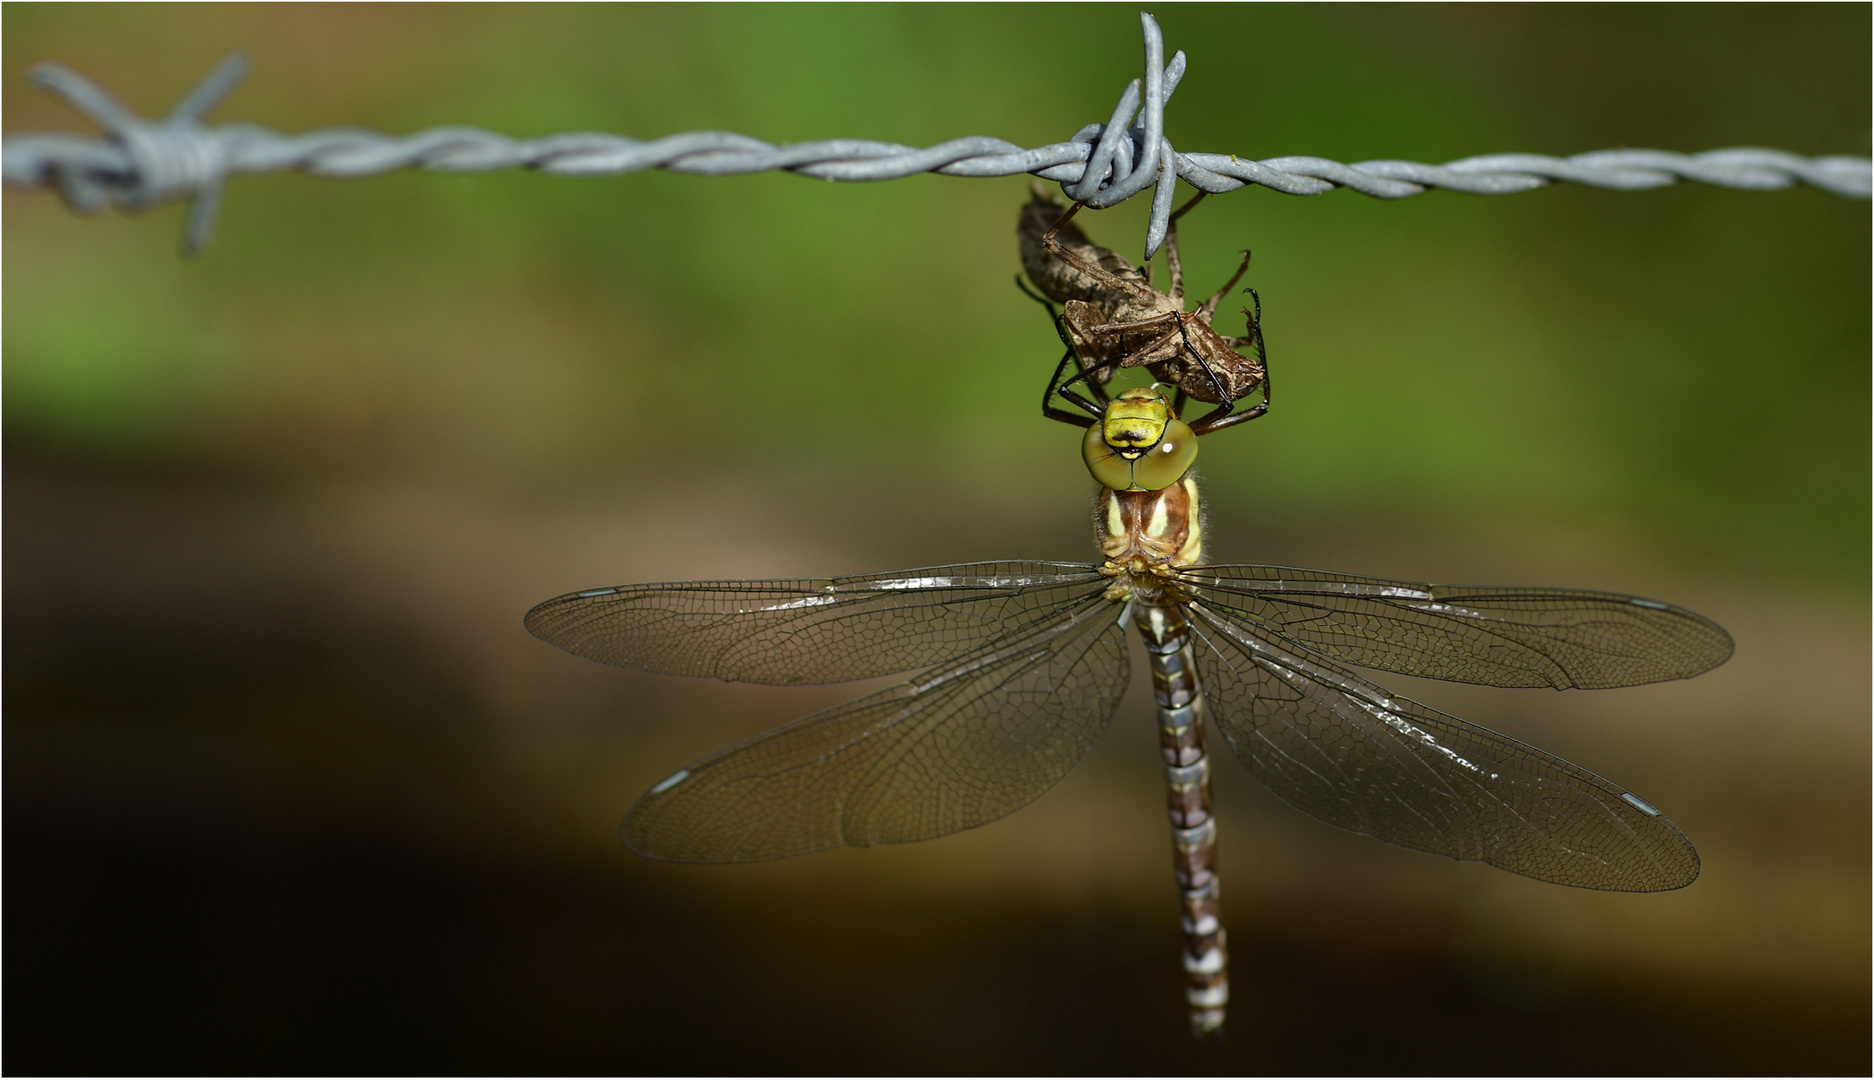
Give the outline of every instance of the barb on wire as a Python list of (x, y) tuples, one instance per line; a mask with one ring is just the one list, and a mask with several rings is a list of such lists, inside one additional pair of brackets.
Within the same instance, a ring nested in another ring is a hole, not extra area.
[[(106, 143), (65, 136), (27, 136), (29, 140), (47, 141), (51, 159), (33, 169), (38, 184), (58, 183), (68, 205), (81, 214), (93, 214), (114, 203), (133, 211), (173, 197), (193, 196), (194, 201), (184, 239), (184, 251), (192, 255), (206, 245), (227, 167), (225, 145), (219, 133), (205, 128), (200, 121), (245, 77), (246, 59), (237, 53), (223, 60), (160, 122), (143, 121), (86, 78), (55, 64), (35, 66), (29, 77), (34, 84), (57, 94), (107, 132)], [(5, 181), (18, 184), (10, 159), (5, 166)], [(6, 141), (9, 152), (15, 140)]]
[(1153, 257), (1165, 237), (1177, 179), (1214, 194), (1255, 184), (1291, 195), (1313, 195), (1344, 187), (1378, 199), (1401, 199), (1435, 188), (1477, 194), (1506, 194), (1567, 182), (1614, 190), (1643, 190), (1687, 180), (1745, 190), (1771, 190), (1805, 184), (1848, 198), (1868, 199), (1874, 188), (1874, 165), (1862, 157), (1803, 157), (1776, 150), (1737, 147), (1690, 155), (1653, 150), (1607, 150), (1560, 158), (1529, 154), (1493, 154), (1435, 165), (1386, 160), (1346, 164), (1304, 155), (1253, 160), (1231, 155), (1176, 152), (1165, 133), (1164, 109), (1188, 68), (1184, 52), (1165, 63), (1162, 31), (1150, 13), (1143, 13), (1145, 73), (1126, 87), (1107, 124), (1089, 124), (1064, 142), (1028, 149), (993, 137), (965, 137), (924, 148), (868, 140), (836, 139), (780, 145), (729, 132), (689, 132), (646, 141), (608, 134), (570, 133), (521, 140), (471, 127), (439, 127), (400, 138), (358, 129), (326, 128), (291, 137), (254, 125), (203, 126), (200, 119), (238, 83), (247, 67), (239, 55), (226, 59), (162, 121), (144, 121), (76, 72), (48, 63), (32, 70), (34, 83), (61, 96), (104, 129), (103, 138), (48, 133), (8, 137), (0, 154), (6, 184), (58, 188), (73, 211), (88, 215), (113, 205), (132, 211), (172, 198), (194, 198), (183, 249), (193, 254), (206, 242), (224, 179), (230, 174), (298, 170), (325, 177), (363, 177), (408, 168), (455, 173), (527, 168), (558, 176), (617, 175), (655, 168), (704, 176), (782, 170), (824, 180), (874, 181), (928, 172), (980, 178), (1028, 173), (1060, 183), (1069, 198), (1104, 209), (1154, 187), (1145, 256)]

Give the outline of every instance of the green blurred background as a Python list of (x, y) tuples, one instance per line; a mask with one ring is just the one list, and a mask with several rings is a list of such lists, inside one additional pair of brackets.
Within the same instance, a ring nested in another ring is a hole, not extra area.
[[(1207, 201), (1181, 234), (1193, 291), (1207, 294), (1250, 246), (1280, 400), (1268, 418), (1205, 443), (1215, 557), (1406, 577), (1600, 587), (1669, 598), (1713, 615), (1737, 636), (1737, 658), (1696, 682), (1595, 694), (1486, 691), (1388, 678), (1394, 688), (1574, 759), (1663, 805), (1701, 847), (1705, 875), (1678, 894), (1586, 894), (1388, 848), (1305, 820), (1228, 765), (1218, 779), (1236, 992), (1228, 1048), (1200, 1055), (1182, 1029), (1175, 902), (1143, 679), (1105, 742), (1056, 793), (1002, 823), (934, 843), (737, 868), (668, 868), (624, 853), (612, 833), (636, 795), (685, 761), (851, 692), (733, 687), (612, 671), (558, 654), (520, 629), (528, 605), (570, 589), (635, 580), (849, 573), (961, 560), (1091, 557), (1076, 433), (1036, 415), (1056, 338), (1012, 282), (1023, 178), (828, 184), (781, 175), (566, 180), (516, 174), (234, 178), (207, 254), (177, 258), (183, 208), (82, 221), (43, 191), (5, 195), (7, 1072), (1865, 1072), (1869, 1066), (1869, 205), (1814, 191), (1552, 189), (1508, 197), (1292, 198), (1255, 188)], [(1133, 7), (60, 6), (11, 3), (2, 11), (6, 133), (85, 126), (22, 81), (30, 62), (60, 60), (157, 115), (228, 50), (248, 51), (255, 73), (217, 115), (277, 128), (481, 126), (506, 133), (737, 131), (775, 142), (853, 136), (923, 145), (975, 133), (1038, 146), (1105, 115), (1140, 60)], [(1441, 161), (1482, 153), (1769, 146), (1806, 154), (1869, 153), (1870, 12), (1866, 6), (1338, 6), (1156, 7), (1170, 47), (1191, 55), (1167, 128), (1183, 150)], [(1137, 258), (1146, 208), (1140, 199), (1085, 221), (1093, 238)]]

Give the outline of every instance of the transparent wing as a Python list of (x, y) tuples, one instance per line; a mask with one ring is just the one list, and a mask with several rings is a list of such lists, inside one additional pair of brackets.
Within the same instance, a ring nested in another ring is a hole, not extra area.
[(1506, 687), (1607, 688), (1691, 677), (1724, 662), (1734, 651), (1730, 635), (1709, 619), (1676, 606), (1620, 594), (1562, 589), (1425, 585), (1273, 566), (1230, 565), (1192, 568), (1179, 575), (1211, 609), (1301, 651), (1332, 661), (1429, 678)]
[(779, 858), (836, 847), (923, 840), (995, 821), (1036, 799), (1067, 775), (1101, 734), (1125, 690), (1129, 668), (1119, 608), (1096, 593), (1049, 608), (1024, 637), (1000, 642), (907, 684), (801, 719), (704, 759), (655, 786), (632, 809), (620, 831), (626, 847), (652, 858), (691, 862), (737, 862)]
[(929, 667), (965, 653), (1030, 634), (1055, 617), (1055, 608), (1107, 582), (1088, 565), (1042, 562), (988, 562), (827, 579), (658, 583), (588, 590), (547, 601), (527, 612), (524, 624), (534, 635), (574, 654), (608, 664), (653, 672), (782, 685), (846, 681)]
[(1699, 873), (1698, 854), (1681, 831), (1646, 802), (1586, 770), (1507, 737), (1403, 699), (1335, 666), (1313, 659), (1202, 603), (1191, 604), (1199, 673), (1215, 720), (1236, 754), (1271, 791), (1293, 806), (1327, 823), (1410, 848), (1493, 865), (1538, 880), (1601, 890), (1659, 891), (1687, 886)]

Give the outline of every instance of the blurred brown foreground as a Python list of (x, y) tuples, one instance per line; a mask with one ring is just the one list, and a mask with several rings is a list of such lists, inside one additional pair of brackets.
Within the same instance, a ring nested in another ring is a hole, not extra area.
[[(1856, 1072), (1866, 1061), (1868, 923), (1866, 625), (1827, 598), (1748, 598), (1728, 584), (1596, 566), (1597, 555), (1403, 550), (1395, 537), (1281, 533), (1216, 515), (1225, 548), (1358, 570), (1454, 566), (1475, 579), (1653, 585), (1728, 625), (1740, 644), (1733, 662), (1697, 681), (1598, 694), (1396, 687), (1591, 766), (1664, 806), (1700, 845), (1705, 872), (1690, 889), (1651, 897), (1583, 893), (1389, 848), (1309, 822), (1229, 767), (1218, 777), (1236, 993), (1223, 1057), (1188, 1048), (1178, 991), (1176, 917), (1144, 679), (1091, 759), (1042, 802), (994, 826), (931, 843), (732, 868), (664, 867), (623, 853), (611, 832), (636, 793), (704, 751), (844, 697), (848, 688), (749, 688), (604, 670), (530, 640), (518, 623), (528, 604), (571, 587), (646, 579), (867, 570), (1013, 553), (1074, 558), (1079, 521), (1007, 518), (981, 543), (948, 539), (946, 509), (868, 499), (857, 507), (735, 497), (666, 500), (655, 515), (488, 503), (429, 489), (356, 487), (284, 492), (225, 478), (104, 469), (13, 451), (6, 468), (8, 1071), (401, 1072)], [(671, 544), (673, 521), (696, 539)]]

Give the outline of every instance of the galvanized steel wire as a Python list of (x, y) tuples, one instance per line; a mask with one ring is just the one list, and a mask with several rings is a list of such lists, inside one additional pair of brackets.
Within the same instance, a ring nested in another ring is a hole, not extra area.
[(224, 179), (233, 174), (297, 170), (324, 177), (363, 177), (414, 167), (444, 173), (526, 168), (561, 177), (611, 176), (655, 168), (697, 175), (728, 175), (780, 170), (827, 181), (877, 181), (930, 172), (956, 176), (995, 177), (1028, 173), (1060, 183), (1065, 195), (1092, 208), (1106, 208), (1154, 187), (1146, 248), (1148, 259), (1164, 240), (1177, 179), (1210, 194), (1256, 185), (1296, 196), (1347, 188), (1380, 199), (1406, 198), (1434, 188), (1476, 194), (1506, 194), (1566, 182), (1613, 190), (1644, 190), (1687, 180), (1744, 190), (1775, 190), (1803, 183), (1846, 198), (1868, 199), (1874, 187), (1874, 166), (1867, 157), (1806, 157), (1771, 149), (1731, 148), (1690, 155), (1641, 148), (1599, 151), (1562, 158), (1531, 154), (1493, 154), (1435, 165), (1390, 159), (1347, 164), (1305, 155), (1252, 160), (1233, 155), (1177, 152), (1165, 134), (1164, 112), (1188, 66), (1182, 51), (1165, 64), (1162, 32), (1150, 14), (1143, 12), (1145, 73), (1126, 87), (1107, 124), (1088, 124), (1066, 141), (1028, 149), (990, 136), (963, 137), (925, 148), (869, 140), (829, 139), (778, 146), (732, 132), (688, 132), (645, 141), (603, 133), (567, 133), (520, 140), (472, 127), (439, 127), (399, 138), (355, 128), (329, 128), (289, 136), (249, 123), (206, 127), (201, 120), (242, 80), (247, 64), (238, 54), (225, 60), (161, 121), (144, 121), (78, 73), (50, 63), (36, 66), (29, 77), (97, 123), (105, 135), (31, 134), (6, 138), (0, 152), (6, 184), (57, 188), (73, 211), (88, 215), (112, 206), (134, 210), (177, 197), (195, 199), (183, 246), (192, 253), (206, 242)]

